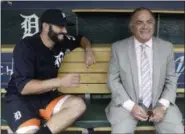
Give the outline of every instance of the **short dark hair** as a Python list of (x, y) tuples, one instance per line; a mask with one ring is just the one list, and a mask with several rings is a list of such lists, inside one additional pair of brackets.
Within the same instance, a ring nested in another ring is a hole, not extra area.
[(142, 7), (138, 7), (140, 8), (137, 8), (133, 11), (131, 15), (131, 20), (132, 18), (136, 13), (144, 10), (149, 12), (155, 20), (155, 17), (151, 10), (148, 8)]

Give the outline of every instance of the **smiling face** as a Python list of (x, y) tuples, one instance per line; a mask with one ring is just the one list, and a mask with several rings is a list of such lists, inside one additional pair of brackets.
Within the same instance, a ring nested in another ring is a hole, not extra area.
[(66, 27), (62, 27), (54, 25), (49, 25), (48, 37), (55, 43), (60, 42), (64, 39), (64, 34), (68, 33), (67, 32)]
[(149, 11), (145, 10), (141, 10), (137, 12), (132, 16), (130, 25), (131, 31), (137, 40), (141, 42), (142, 43), (144, 43), (150, 40), (154, 33), (155, 25), (155, 20), (151, 13)]

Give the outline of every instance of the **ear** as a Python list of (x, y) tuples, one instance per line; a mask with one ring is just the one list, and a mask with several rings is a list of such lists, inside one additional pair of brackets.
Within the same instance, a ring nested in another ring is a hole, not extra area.
[(129, 23), (129, 28), (131, 33), (132, 33), (133, 27), (131, 20)]
[(49, 30), (49, 24), (44, 22), (43, 24), (42, 22), (42, 30), (48, 32)]

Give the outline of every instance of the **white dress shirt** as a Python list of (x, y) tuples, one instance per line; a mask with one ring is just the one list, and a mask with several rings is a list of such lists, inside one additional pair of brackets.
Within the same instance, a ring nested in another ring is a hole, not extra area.
[[(141, 85), (141, 73), (140, 69), (141, 55), (141, 49), (140, 45), (141, 45), (144, 43), (140, 43), (134, 36), (135, 49), (136, 55), (137, 64), (138, 72), (139, 88), (139, 99), (141, 99), (143, 93), (142, 92), (141, 87), (140, 89)], [(152, 80), (153, 66), (153, 52), (152, 37), (150, 40), (145, 43), (144, 44), (147, 45), (145, 52), (146, 50), (146, 54), (148, 58), (150, 67), (151, 77), (151, 81), (154, 81)], [(135, 103), (131, 100), (128, 100), (124, 102), (122, 106), (124, 106), (122, 107), (129, 111), (131, 111)], [(161, 98), (159, 101), (159, 103), (163, 104), (166, 107), (170, 106), (169, 105), (169, 101), (165, 99)]]

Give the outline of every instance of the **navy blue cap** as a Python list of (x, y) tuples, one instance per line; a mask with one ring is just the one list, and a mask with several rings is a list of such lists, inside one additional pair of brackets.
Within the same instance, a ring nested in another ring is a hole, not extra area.
[(67, 26), (65, 25), (69, 26), (74, 25), (73, 23), (68, 21), (66, 18), (66, 16), (64, 12), (58, 9), (49, 9), (45, 11), (42, 15), (40, 19), (41, 23), (41, 24), (45, 22), (48, 23), (59, 26)]

